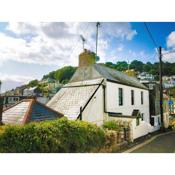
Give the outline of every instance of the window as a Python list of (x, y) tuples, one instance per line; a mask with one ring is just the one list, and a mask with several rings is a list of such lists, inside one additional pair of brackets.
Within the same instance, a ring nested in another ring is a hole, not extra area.
[(143, 106), (143, 100), (144, 102), (143, 95), (143, 91), (141, 91), (141, 103)]
[(131, 90), (131, 105), (134, 105), (134, 90)]
[(142, 121), (144, 121), (144, 113), (141, 114)]
[(123, 104), (123, 89), (121, 88), (120, 87), (118, 92), (119, 98), (119, 106), (122, 106)]

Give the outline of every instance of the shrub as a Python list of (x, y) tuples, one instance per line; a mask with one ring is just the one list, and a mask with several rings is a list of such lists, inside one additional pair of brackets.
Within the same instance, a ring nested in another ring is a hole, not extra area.
[(114, 120), (110, 120), (112, 121), (106, 121), (103, 125), (104, 130), (105, 129), (117, 131), (120, 131), (122, 127), (120, 126), (122, 125), (118, 125), (120, 124), (116, 121)]
[(53, 121), (48, 121), (37, 123), (30, 123), (24, 126), (7, 126), (3, 132), (0, 132), (0, 152), (15, 152), (19, 153), (26, 152), (28, 153), (33, 152), (35, 153), (42, 152), (90, 152), (93, 150), (97, 150), (103, 147), (105, 143), (105, 133), (103, 129), (93, 124), (81, 121), (70, 121), (65, 118), (61, 118)]

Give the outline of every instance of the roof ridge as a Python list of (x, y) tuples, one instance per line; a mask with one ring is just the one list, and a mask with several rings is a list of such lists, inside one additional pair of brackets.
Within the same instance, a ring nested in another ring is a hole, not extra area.
[[(106, 73), (112, 77), (113, 80), (114, 78), (116, 82), (117, 79), (120, 83), (121, 80), (126, 81), (127, 81), (128, 78), (128, 83), (125, 84), (128, 85), (126, 84), (130, 84), (133, 86), (135, 85), (132, 83), (138, 83), (134, 86), (140, 88), (148, 89), (145, 85), (140, 82), (137, 78), (129, 76), (123, 72), (121, 71), (119, 71), (115, 69), (108, 67), (105, 65), (97, 64), (95, 64), (93, 65), (96, 70), (103, 76), (108, 76), (104, 74), (106, 74)], [(98, 69), (98, 67), (102, 69), (103, 67), (104, 71), (106, 68), (106, 72), (102, 71), (103, 70)], [(112, 73), (111, 72), (117, 73), (115, 75)], [(107, 78), (105, 79), (109, 79), (111, 78)], [(121, 74), (121, 78), (120, 76)]]
[(30, 102), (27, 109), (22, 122), (24, 124), (28, 122), (29, 118), (30, 115), (32, 111), (32, 107), (36, 100), (34, 99), (28, 99), (29, 102), (30, 100)]
[(11, 108), (15, 107), (17, 105), (28, 100), (33, 100), (31, 99), (23, 99), (18, 102), (10, 106), (3, 110), (3, 112), (4, 112), (10, 109)]

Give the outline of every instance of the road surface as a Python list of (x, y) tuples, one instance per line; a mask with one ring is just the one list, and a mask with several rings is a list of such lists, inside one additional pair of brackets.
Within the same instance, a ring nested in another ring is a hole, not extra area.
[(158, 137), (146, 145), (143, 146), (131, 152), (132, 153), (175, 153), (175, 132), (171, 133), (164, 135)]

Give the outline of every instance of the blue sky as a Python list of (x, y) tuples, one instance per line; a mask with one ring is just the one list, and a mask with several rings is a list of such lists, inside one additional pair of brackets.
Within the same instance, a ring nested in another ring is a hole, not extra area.
[[(82, 44), (79, 35), (82, 34), (86, 40), (85, 47), (95, 52), (95, 23), (27, 23), (4, 23), (0, 22), (0, 78), (3, 82), (2, 87), (2, 92), (28, 82), (33, 79), (41, 79), (44, 74), (67, 65), (77, 66), (79, 53), (82, 52)], [(145, 28), (144, 23), (141, 22), (121, 23), (102, 22), (99, 31), (99, 40), (98, 53), (100, 57), (100, 62), (106, 62), (108, 61), (115, 62), (123, 60), (130, 62), (135, 59), (145, 62), (154, 62), (159, 60), (155, 55), (155, 47), (150, 38)], [(147, 24), (158, 46), (162, 46), (164, 52), (175, 48), (175, 23), (148, 22)], [(166, 61), (175, 62), (175, 54), (169, 54), (163, 59)]]

